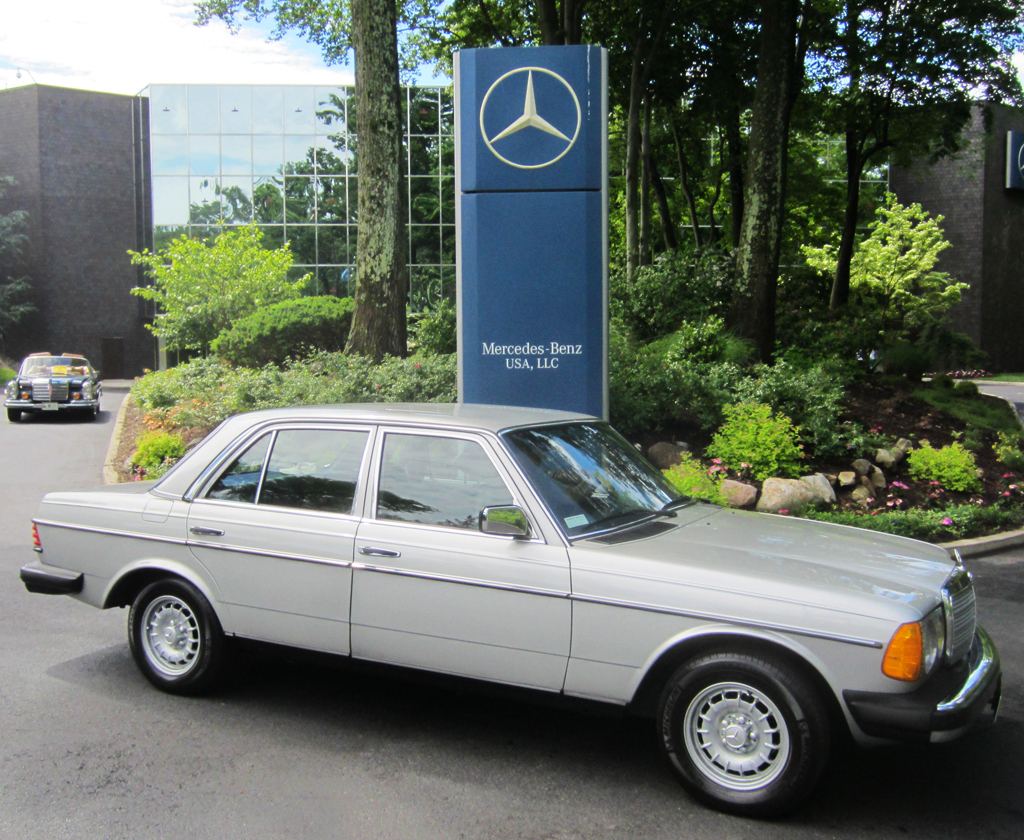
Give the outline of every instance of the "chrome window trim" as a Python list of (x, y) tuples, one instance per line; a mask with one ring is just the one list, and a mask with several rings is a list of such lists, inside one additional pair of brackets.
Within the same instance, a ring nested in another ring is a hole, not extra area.
[(352, 565), (353, 570), (373, 572), (377, 573), (425, 580), (442, 583), (448, 583), (525, 594), (564, 599), (572, 599), (571, 593), (560, 590), (550, 590), (532, 587), (524, 587), (477, 579), (440, 575), (424, 572), (366, 563), (355, 561)]
[[(263, 504), (258, 506), (260, 511), (291, 514), (331, 519), (342, 519), (357, 522), (362, 521), (358, 515), (351, 513), (340, 513), (336, 512), (303, 508), (294, 508), (267, 504)], [(246, 510), (252, 510), (256, 507), (253, 503), (219, 499), (213, 499), (202, 497), (192, 502), (193, 506), (207, 506), (216, 507), (225, 506), (231, 508)]]
[(347, 568), (352, 567), (353, 563), (349, 560), (340, 560), (323, 557), (291, 554), (282, 552), (270, 552), (232, 544), (211, 542), (196, 540), (188, 540), (187, 543), (190, 547), (194, 546), (200, 548), (227, 551), (242, 554), (299, 562), (303, 562)]
[[(527, 509), (523, 505), (518, 505), (527, 515), (531, 522), (531, 527), (535, 535), (528, 539), (517, 538), (513, 536), (486, 532), (474, 529), (460, 528), (452, 526), (436, 525), (425, 523), (410, 522), (403, 520), (380, 519), (375, 517), (371, 517), (372, 522), (390, 527), (392, 526), (407, 530), (413, 530), (426, 529), (447, 535), (462, 534), (509, 542), (516, 542), (522, 545), (537, 544), (544, 545), (548, 544), (538, 534)], [(376, 537), (368, 537), (357, 535), (357, 538), (372, 542), (379, 539)]]

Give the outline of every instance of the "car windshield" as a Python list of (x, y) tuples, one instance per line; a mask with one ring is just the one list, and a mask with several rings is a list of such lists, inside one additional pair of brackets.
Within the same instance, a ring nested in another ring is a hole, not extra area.
[(547, 506), (570, 537), (583, 536), (635, 523), (688, 501), (620, 435), (604, 423), (580, 423), (513, 430), (502, 434), (514, 456)]
[(49, 376), (53, 375), (62, 376), (89, 375), (89, 364), (86, 359), (79, 357), (57, 356), (35, 356), (24, 359), (20, 375), (27, 376)]

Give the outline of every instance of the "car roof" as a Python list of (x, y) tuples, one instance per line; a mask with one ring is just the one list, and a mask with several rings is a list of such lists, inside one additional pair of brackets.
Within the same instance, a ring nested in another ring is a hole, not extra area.
[(255, 428), (285, 422), (339, 422), (454, 430), (480, 430), (495, 433), (514, 428), (566, 422), (595, 421), (601, 419), (589, 415), (549, 409), (487, 405), (466, 403), (371, 403), (334, 405), (302, 406), (260, 410), (230, 417), (206, 437), (186, 459), (159, 483), (160, 490), (177, 496), (183, 494), (209, 463), (231, 443)]

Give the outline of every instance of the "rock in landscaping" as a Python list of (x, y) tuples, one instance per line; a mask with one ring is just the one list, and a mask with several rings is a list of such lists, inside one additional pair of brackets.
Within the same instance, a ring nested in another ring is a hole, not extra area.
[(756, 504), (756, 510), (763, 512), (776, 513), (784, 510), (790, 513), (796, 513), (808, 506), (820, 504), (820, 498), (807, 484), (800, 480), (792, 479), (769, 478), (763, 482), (761, 495)]
[(726, 478), (721, 485), (721, 492), (728, 506), (735, 508), (752, 508), (757, 500), (757, 489), (749, 484)]
[(869, 474), (873, 466), (870, 461), (863, 459), (858, 459), (853, 462), (852, 466), (858, 475), (865, 476)]
[(651, 446), (648, 452), (648, 459), (660, 470), (664, 470), (682, 462), (681, 452), (685, 450), (677, 444), (666, 442), (658, 442)]
[(801, 477), (800, 481), (807, 485), (815, 494), (819, 499), (822, 504), (828, 505), (836, 503), (836, 495), (832, 485), (826, 476), (820, 473)]
[(863, 486), (859, 486), (854, 489), (851, 494), (851, 500), (863, 507), (867, 507), (869, 501), (873, 498), (873, 494), (869, 488)]
[(870, 475), (869, 477), (871, 485), (876, 491), (885, 489), (887, 486), (886, 478), (882, 470), (876, 468)]
[(891, 469), (897, 461), (895, 454), (886, 449), (879, 449), (875, 451), (874, 460), (877, 465), (885, 469)]
[(853, 471), (843, 471), (839, 473), (838, 479), (840, 487), (846, 488), (855, 485), (857, 481), (857, 474)]

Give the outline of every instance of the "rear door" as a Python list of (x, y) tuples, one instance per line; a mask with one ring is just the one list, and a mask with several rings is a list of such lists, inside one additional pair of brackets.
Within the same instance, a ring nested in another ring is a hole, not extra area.
[(263, 432), (245, 443), (191, 505), (188, 518), (188, 543), (195, 556), (204, 564), (216, 582), (229, 613), (232, 630), (240, 636), (342, 654), (350, 652), (349, 623), (353, 549), (358, 520), (354, 514), (366, 477), (365, 455), (373, 434), (369, 427), (330, 425), (289, 425)]

